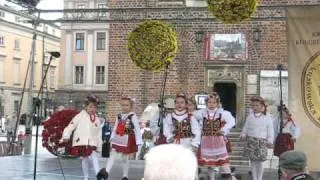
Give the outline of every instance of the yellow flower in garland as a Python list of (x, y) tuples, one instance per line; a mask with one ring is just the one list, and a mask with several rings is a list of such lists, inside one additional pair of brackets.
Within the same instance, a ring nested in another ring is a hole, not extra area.
[(139, 67), (143, 69), (148, 70), (156, 71), (161, 69), (165, 67), (171, 63), (175, 57), (177, 50), (177, 39), (176, 32), (166, 23), (158, 21), (147, 21), (140, 24), (129, 34), (128, 43), (128, 47), (129, 55), (133, 62)]
[(234, 23), (238, 23), (251, 17), (251, 16), (256, 10), (257, 5), (257, 1), (255, 0), (207, 0), (208, 8), (211, 13), (218, 19), (222, 21), (224, 23), (230, 24)]

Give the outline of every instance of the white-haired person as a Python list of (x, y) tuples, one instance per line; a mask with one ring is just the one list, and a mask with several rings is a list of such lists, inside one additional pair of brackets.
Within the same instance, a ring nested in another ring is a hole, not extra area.
[(167, 144), (163, 145), (157, 146), (153, 148), (146, 154), (145, 159), (146, 157), (144, 175), (144, 180), (192, 180), (196, 179), (197, 169), (197, 159), (193, 152), (189, 149), (177, 144)]
[(135, 112), (133, 112), (134, 99), (127, 97), (123, 96), (121, 99), (120, 104), (122, 108), (122, 112), (118, 114), (112, 134), (110, 140), (112, 145), (112, 149), (109, 160), (107, 161), (106, 168), (101, 169), (101, 176), (108, 178), (108, 177), (113, 166), (115, 161), (118, 157), (122, 159), (122, 163), (123, 171), (122, 180), (128, 180), (129, 162), (129, 158), (133, 157), (138, 150), (138, 146), (142, 145), (142, 138), (139, 124), (139, 120)]
[(222, 108), (219, 95), (215, 91), (206, 98), (206, 102), (207, 108), (199, 110), (197, 114), (197, 119), (199, 120), (201, 129), (201, 142), (199, 150), (198, 161), (200, 167), (206, 167), (210, 170), (208, 171), (210, 179), (211, 180), (215, 179), (215, 173), (214, 169), (219, 167), (222, 179), (228, 179), (228, 180), (232, 178), (229, 159), (229, 156), (227, 148), (227, 141), (226, 137), (232, 128), (235, 124), (235, 119), (230, 112), (225, 110)]

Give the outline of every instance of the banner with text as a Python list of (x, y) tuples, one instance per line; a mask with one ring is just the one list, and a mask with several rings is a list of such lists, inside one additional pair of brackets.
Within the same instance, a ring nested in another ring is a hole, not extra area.
[(300, 127), (302, 132), (301, 136), (297, 142), (297, 149), (307, 153), (309, 163), (308, 164), (309, 170), (320, 170), (320, 154), (318, 153), (320, 145), (320, 63), (320, 6), (315, 6), (311, 7), (296, 7), (288, 8), (288, 39), (289, 61), (288, 69), (289, 75), (289, 106), (294, 119)]

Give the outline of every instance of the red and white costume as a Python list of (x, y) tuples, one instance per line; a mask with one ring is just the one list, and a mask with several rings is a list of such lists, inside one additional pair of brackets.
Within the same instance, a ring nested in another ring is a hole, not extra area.
[(133, 112), (129, 112), (131, 113), (124, 113), (118, 114), (112, 134), (110, 139), (112, 146), (112, 151), (109, 159), (106, 166), (106, 170), (110, 175), (110, 171), (112, 167), (117, 156), (123, 159), (124, 160), (123, 169), (123, 177), (128, 177), (129, 163), (129, 156), (132, 155), (138, 151), (138, 146), (142, 144), (142, 138), (140, 130), (139, 121), (137, 115)]
[(167, 142), (170, 143), (172, 142), (176, 144), (180, 144), (185, 147), (190, 149), (199, 147), (200, 141), (200, 128), (198, 123), (195, 117), (191, 114), (190, 114), (185, 110), (184, 110), (180, 112), (176, 110), (172, 113), (167, 114), (167, 115), (164, 120), (164, 134), (167, 138)]
[(200, 123), (202, 128), (201, 133), (201, 141), (199, 151), (198, 163), (200, 167), (201, 166), (211, 167), (229, 165), (229, 157), (226, 146), (226, 141), (225, 136), (229, 133), (231, 129), (235, 124), (235, 120), (233, 116), (232, 116), (230, 112), (226, 111), (222, 108), (216, 108), (215, 110), (203, 109), (198, 111), (197, 118), (200, 119)]
[(80, 156), (82, 159), (82, 166), (84, 175), (86, 180), (88, 177), (88, 172), (89, 160), (91, 160), (96, 174), (98, 174), (99, 170), (100, 170), (98, 157), (101, 150), (102, 145), (101, 132), (102, 134), (101, 122), (99, 118), (95, 114), (89, 115), (86, 110), (82, 110), (81, 112), (74, 117), (66, 128), (64, 129), (62, 137), (64, 139), (70, 139), (73, 132), (72, 143), (73, 149), (72, 147), (71, 153), (76, 156)]

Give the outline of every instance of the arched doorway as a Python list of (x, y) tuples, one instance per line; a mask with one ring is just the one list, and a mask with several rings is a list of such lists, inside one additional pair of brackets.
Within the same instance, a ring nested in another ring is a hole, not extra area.
[(220, 96), (223, 108), (228, 111), (230, 111), (233, 116), (236, 117), (237, 113), (237, 86), (235, 83), (231, 82), (218, 82), (214, 83), (213, 91), (217, 92)]

